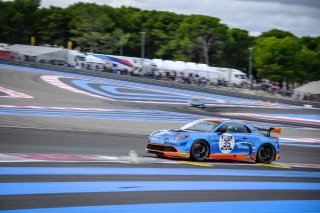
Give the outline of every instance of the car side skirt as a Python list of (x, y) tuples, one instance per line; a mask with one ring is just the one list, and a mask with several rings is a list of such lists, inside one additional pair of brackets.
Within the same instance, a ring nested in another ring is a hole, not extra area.
[(244, 161), (255, 161), (256, 159), (256, 154), (210, 154), (209, 157), (209, 159), (227, 160)]
[[(152, 143), (147, 144), (150, 145), (154, 147), (163, 147), (163, 150), (156, 149), (152, 149), (148, 148), (148, 145), (145, 149), (146, 151), (150, 153), (166, 157), (171, 157), (186, 158), (190, 158), (190, 153), (186, 152), (179, 152), (175, 146), (160, 144)], [(210, 154), (207, 159), (224, 160), (245, 161), (256, 161), (256, 154), (224, 154), (221, 153), (217, 154)], [(280, 154), (276, 154), (274, 161), (279, 160), (280, 158)], [(166, 148), (168, 148), (176, 150), (177, 151), (166, 151)]]

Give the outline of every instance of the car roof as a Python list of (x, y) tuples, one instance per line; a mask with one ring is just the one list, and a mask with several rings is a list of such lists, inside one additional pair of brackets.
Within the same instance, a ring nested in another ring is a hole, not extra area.
[(204, 118), (200, 119), (200, 120), (212, 122), (221, 123), (228, 123), (233, 122), (242, 124), (247, 126), (251, 126), (250, 125), (245, 123), (242, 121), (237, 120), (225, 119), (213, 118), (207, 117), (209, 118)]
[(214, 118), (203, 118), (199, 120), (205, 121), (219, 123), (221, 123), (225, 120)]
[(256, 129), (251, 125), (253, 124), (247, 123), (243, 122), (245, 121), (235, 120), (225, 120), (223, 123), (223, 124), (233, 122), (241, 124), (246, 126), (252, 130), (252, 131)]

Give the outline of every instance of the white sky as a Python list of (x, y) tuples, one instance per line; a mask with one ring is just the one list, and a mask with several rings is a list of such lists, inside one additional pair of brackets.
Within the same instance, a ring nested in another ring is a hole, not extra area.
[[(290, 31), (297, 36), (320, 36), (320, 0), (80, 0), (83, 2), (88, 2), (100, 4), (107, 4), (113, 7), (130, 6), (148, 10), (154, 10), (169, 11), (184, 14), (200, 14), (207, 15), (219, 18), (222, 22), (233, 28), (241, 28), (249, 31), (251, 35), (256, 35), (274, 28)], [(48, 7), (51, 5), (56, 6), (65, 7), (80, 1), (78, 0), (42, 0), (42, 7)]]

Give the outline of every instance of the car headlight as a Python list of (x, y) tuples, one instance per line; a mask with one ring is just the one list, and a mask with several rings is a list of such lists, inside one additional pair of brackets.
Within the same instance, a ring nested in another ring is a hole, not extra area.
[(150, 138), (151, 137), (160, 132), (162, 131), (158, 130), (153, 132), (150, 134)]
[(175, 140), (182, 140), (190, 136), (190, 134), (178, 134), (180, 135), (176, 135), (174, 139)]

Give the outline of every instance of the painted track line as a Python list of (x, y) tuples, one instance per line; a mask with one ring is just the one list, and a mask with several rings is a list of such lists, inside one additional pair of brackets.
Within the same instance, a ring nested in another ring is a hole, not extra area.
[(162, 212), (171, 213), (176, 213), (177, 211), (187, 213), (194, 213), (196, 208), (197, 212), (206, 213), (218, 212), (233, 213), (252, 213), (250, 212), (269, 213), (318, 213), (320, 208), (320, 200), (275, 200), (267, 201), (261, 200), (263, 201), (235, 201), (213, 202), (194, 202), (190, 203), (186, 202), (182, 203), (168, 203), (146, 204), (109, 205), (93, 206), (62, 207), (56, 208), (21, 209), (19, 210), (4, 210), (3, 213), (40, 213), (44, 212), (49, 213), (71, 213), (75, 212), (80, 213), (85, 213), (92, 212), (97, 213), (122, 212), (145, 213), (164, 213)]
[(126, 192), (149, 191), (165, 191), (209, 190), (316, 190), (320, 190), (320, 183), (294, 182), (268, 182), (220, 181), (109, 181), (105, 182), (30, 182), (8, 183), (0, 183), (0, 195), (26, 195), (35, 194), (78, 193), (101, 192)]
[(192, 175), (195, 176), (231, 176), (254, 177), (286, 177), (290, 178), (294, 177), (305, 178), (320, 178), (320, 172), (291, 171), (285, 170), (278, 170), (271, 172), (268, 170), (249, 170), (239, 169), (235, 170), (231, 169), (214, 169), (210, 168), (206, 169), (200, 168), (191, 169), (187, 168), (115, 168), (73, 167), (0, 167), (0, 175), (161, 175), (165, 176), (169, 175), (186, 176)]
[[(241, 98), (237, 98), (229, 96), (212, 94), (194, 91), (186, 91), (182, 89), (178, 89), (160, 86), (151, 85), (147, 84), (131, 82), (120, 80), (110, 79), (99, 77), (91, 76), (80, 74), (67, 73), (56, 70), (57, 71), (34, 68), (18, 66), (2, 64), (0, 64), (1, 68), (11, 69), (19, 71), (23, 71), (32, 72), (42, 73), (48, 75), (57, 75), (61, 77), (70, 78), (80, 79), (99, 83), (103, 83), (107, 85), (113, 84), (131, 87), (142, 88), (148, 90), (158, 91), (168, 93), (175, 94), (179, 94), (179, 95), (187, 93), (190, 97), (194, 96), (198, 96), (205, 97), (209, 100), (215, 101), (217, 103), (213, 103), (213, 106), (228, 106), (224, 104), (220, 105), (221, 99), (223, 103), (224, 102), (230, 102), (230, 106), (246, 107), (273, 108), (277, 107), (282, 108), (302, 108), (302, 107), (285, 104), (282, 104), (278, 106), (271, 105), (269, 104), (263, 105), (257, 100), (253, 100)], [(165, 104), (177, 104), (170, 102), (165, 102)], [(160, 103), (158, 102), (154, 102), (150, 101), (147, 103)], [(134, 101), (137, 102), (142, 102), (140, 101)], [(58, 83), (60, 86), (62, 84)], [(254, 104), (254, 106), (251, 105)]]
[[(93, 155), (87, 155), (65, 154), (48, 154), (26, 153), (0, 153), (0, 162), (4, 163), (23, 162), (44, 162), (67, 163), (91, 163), (97, 163), (101, 162), (106, 163), (114, 163), (131, 164), (132, 160), (130, 156), (115, 156)], [(303, 168), (320, 169), (320, 164), (313, 164), (293, 163), (275, 162), (271, 164), (256, 164), (241, 162), (230, 162), (208, 161), (202, 163), (190, 161), (157, 158), (158, 157), (137, 157), (138, 164), (188, 164), (188, 165), (209, 167), (218, 166), (254, 166), (252, 167), (260, 166), (277, 168), (286, 169), (290, 169), (291, 167), (298, 168)]]
[(308, 119), (287, 117), (282, 115), (276, 116), (270, 116), (257, 114), (251, 113), (220, 113), (220, 115), (231, 116), (235, 116), (247, 118), (252, 118), (265, 120), (278, 121), (285, 121), (290, 122), (303, 123), (315, 125), (320, 125), (320, 120), (312, 119)]
[[(84, 118), (106, 119), (119, 120), (140, 120), (149, 121), (152, 117), (153, 121), (162, 121), (187, 122), (202, 118), (206, 118), (207, 116), (175, 112), (166, 111), (158, 110), (122, 110), (114, 109), (92, 108), (70, 107), (63, 107), (41, 106), (27, 106), (5, 105), (0, 105), (0, 114), (26, 115), (37, 116), (75, 117)], [(285, 128), (285, 126), (278, 124), (263, 123), (259, 122), (249, 121), (242, 121), (250, 124), (255, 126), (259, 125), (280, 127)], [(222, 117), (211, 117), (216, 119), (225, 120), (230, 120)], [(318, 129), (316, 128), (310, 128), (313, 129)]]
[(33, 98), (32, 96), (19, 92), (15, 91), (2, 87), (0, 87), (0, 92), (7, 94), (6, 96), (0, 96), (0, 98), (24, 98), (28, 99)]

